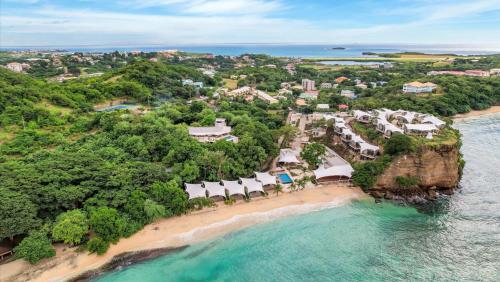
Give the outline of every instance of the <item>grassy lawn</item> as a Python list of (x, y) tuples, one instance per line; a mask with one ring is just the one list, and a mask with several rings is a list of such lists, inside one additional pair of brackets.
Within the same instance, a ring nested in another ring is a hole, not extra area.
[(231, 90), (233, 90), (237, 88), (238, 80), (227, 79), (223, 79), (223, 80), (225, 87)]

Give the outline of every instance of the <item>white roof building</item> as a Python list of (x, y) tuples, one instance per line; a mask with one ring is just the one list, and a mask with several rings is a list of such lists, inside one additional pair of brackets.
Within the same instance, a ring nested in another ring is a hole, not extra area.
[(228, 95), (233, 96), (238, 96), (250, 94), (252, 92), (252, 88), (248, 86), (246, 86), (230, 91), (228, 94)]
[(270, 104), (274, 104), (280, 102), (277, 99), (271, 96), (265, 92), (260, 90), (257, 90), (255, 93), (257, 97), (269, 103)]
[(220, 182), (205, 182), (204, 180), (203, 184), (206, 189), (208, 192), (209, 197), (213, 197), (220, 196), (225, 198), (226, 196), (225, 190), (224, 186), (220, 185)]
[(197, 139), (198, 141), (206, 143), (207, 142), (214, 142), (218, 140), (225, 139), (229, 141), (236, 142), (239, 140), (235, 137), (230, 135), (232, 128), (229, 126), (227, 126), (224, 119), (216, 119), (215, 125), (211, 127), (188, 127), (189, 135)]
[(433, 124), (405, 124), (403, 127), (405, 134), (413, 134), (426, 135), (430, 132), (433, 133), (438, 131), (438, 128)]
[(295, 151), (291, 149), (281, 149), (280, 152), (279, 161), (277, 162), (282, 163), (300, 163), (300, 162), (297, 157), (297, 155)]
[(223, 180), (224, 188), (227, 189), (230, 196), (237, 195), (247, 196), (245, 194), (245, 190), (244, 185), (241, 184), (237, 181), (229, 181)]
[(421, 122), (424, 124), (432, 124), (439, 128), (441, 128), (447, 124), (443, 121), (434, 116), (430, 115), (427, 115), (423, 117)]
[(203, 184), (190, 184), (186, 183), (185, 185), (185, 189), (189, 196), (189, 199), (202, 198), (206, 198), (206, 189), (201, 185)]
[(325, 110), (330, 109), (330, 108), (329, 104), (318, 104), (317, 107), (317, 109)]
[(255, 172), (256, 180), (262, 183), (263, 186), (272, 185), (276, 185), (277, 183), (276, 178), (277, 177), (272, 175), (267, 172)]
[(253, 192), (264, 192), (263, 185), (263, 183), (258, 181), (254, 178), (240, 178), (241, 181), (243, 186), (247, 188), (248, 195), (249, 194)]
[(315, 169), (314, 174), (317, 180), (324, 178), (338, 177), (339, 178), (345, 177), (346, 178), (351, 178), (353, 170), (353, 169), (350, 165), (346, 164), (347, 165), (342, 165), (334, 166), (326, 168), (322, 165), (316, 170)]

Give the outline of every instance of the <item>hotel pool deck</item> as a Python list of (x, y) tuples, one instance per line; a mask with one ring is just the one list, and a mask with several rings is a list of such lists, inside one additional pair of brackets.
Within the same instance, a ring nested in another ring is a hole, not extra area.
[(289, 184), (293, 183), (293, 179), (291, 177), (288, 173), (281, 173), (279, 174), (278, 175), (279, 179), (282, 184)]

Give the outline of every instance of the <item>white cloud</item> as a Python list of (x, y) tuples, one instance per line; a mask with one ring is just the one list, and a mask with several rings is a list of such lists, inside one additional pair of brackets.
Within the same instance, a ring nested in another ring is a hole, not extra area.
[(264, 14), (272, 12), (278, 12), (286, 8), (281, 0), (201, 0), (133, 0), (131, 1), (122, 1), (122, 3), (128, 6), (137, 8), (158, 7), (165, 7), (173, 9), (177, 12), (188, 14), (219, 15), (224, 14), (238, 15), (245, 14)]

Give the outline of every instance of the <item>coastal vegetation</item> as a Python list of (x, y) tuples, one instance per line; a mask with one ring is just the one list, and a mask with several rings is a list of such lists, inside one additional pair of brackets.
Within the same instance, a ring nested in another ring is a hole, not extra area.
[[(161, 218), (177, 216), (215, 204), (211, 199), (188, 200), (183, 184), (204, 181), (236, 180), (266, 169), (282, 148), (287, 148), (299, 132), (295, 126), (285, 125), (288, 113), (294, 109), (308, 113), (315, 111), (317, 104), (327, 104), (333, 108), (343, 104), (355, 109), (389, 108), (411, 110), (445, 116), (486, 108), (500, 102), (500, 78), (476, 78), (441, 76), (430, 79), (440, 87), (438, 92), (424, 95), (405, 95), (399, 90), (406, 81), (422, 79), (433, 66), (426, 63), (412, 63), (398, 64), (391, 70), (356, 69), (344, 68), (332, 71), (320, 71), (298, 65), (293, 73), (283, 69), (287, 61), (262, 55), (244, 55), (236, 59), (217, 56), (211, 59), (201, 56), (180, 60), (180, 56), (162, 57), (156, 62), (148, 61), (159, 54), (142, 54), (126, 57), (118, 53), (110, 57), (121, 58), (100, 76), (68, 80), (61, 83), (39, 79), (54, 75), (52, 67), (37, 69), (31, 75), (19, 74), (0, 68), (0, 233), (0, 239), (18, 244), (15, 255), (34, 263), (55, 253), (50, 243), (59, 242), (101, 254), (121, 238), (131, 236), (145, 225)], [(353, 183), (368, 191), (395, 158), (407, 154), (419, 154), (425, 149), (443, 146), (460, 147), (460, 134), (448, 127), (432, 139), (395, 135), (387, 141), (373, 128), (354, 122), (352, 128), (365, 138), (384, 147), (383, 154), (373, 161), (354, 163)], [(317, 100), (296, 108), (293, 103), (301, 92), (295, 89), (283, 99), (271, 105), (258, 99), (252, 101), (239, 97), (215, 96), (216, 90), (232, 76), (238, 76), (238, 86), (250, 86), (270, 92), (278, 92), (283, 82), (299, 84), (303, 78), (315, 79), (317, 86), (343, 76), (346, 80), (339, 83), (340, 88), (354, 91), (359, 97), (354, 100), (339, 95), (339, 89), (321, 89)], [(218, 118), (225, 119), (239, 143), (222, 140), (211, 143), (201, 143), (189, 135), (188, 127), (213, 126)], [(318, 167), (325, 152), (324, 144), (312, 143), (305, 146), (301, 156), (313, 169)], [(111, 104), (116, 100), (138, 105), (140, 110), (95, 111), (99, 106)], [(368, 82), (379, 83), (379, 88), (356, 89), (355, 78)], [(456, 64), (500, 64), (496, 57), (487, 57), (475, 63), (465, 60)], [(210, 63), (218, 66), (218, 73), (211, 77), (199, 69)], [(200, 88), (182, 84), (185, 79), (202, 82), (206, 87)], [(293, 183), (294, 190), (303, 188), (310, 179), (302, 178)], [(402, 188), (414, 183), (406, 178), (398, 178)], [(276, 185), (273, 190), (277, 195), (284, 190), (282, 185)], [(78, 61), (73, 69), (80, 68)]]

